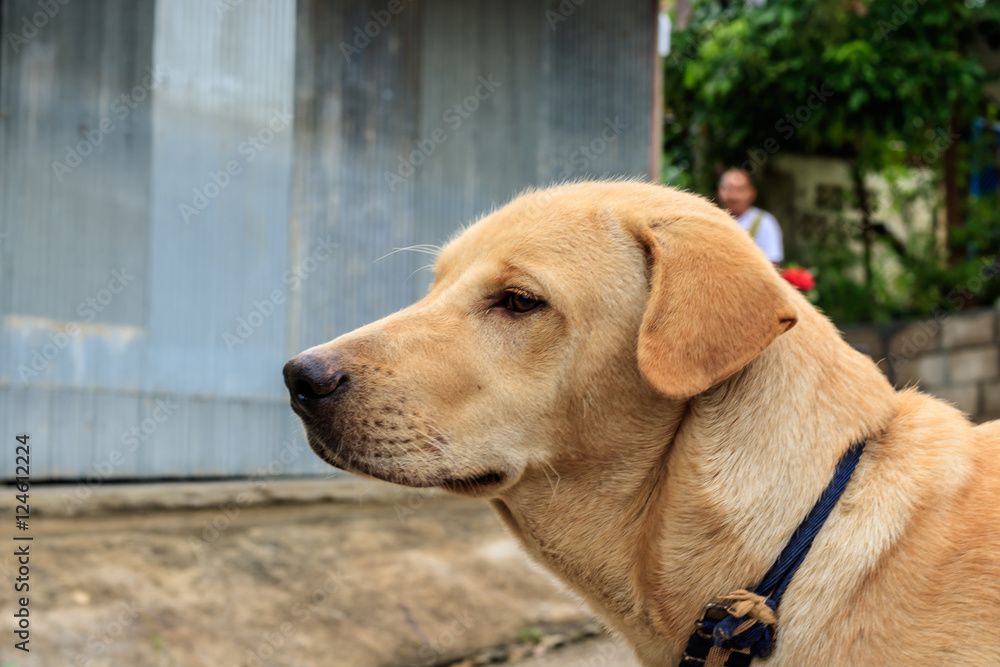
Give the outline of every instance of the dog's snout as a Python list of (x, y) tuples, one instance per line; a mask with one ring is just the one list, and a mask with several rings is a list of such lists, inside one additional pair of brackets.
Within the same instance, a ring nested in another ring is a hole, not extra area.
[(334, 356), (320, 354), (303, 354), (295, 357), (286, 364), (283, 371), (285, 383), (293, 399), (305, 404), (331, 396), (342, 391), (347, 384), (349, 378)]

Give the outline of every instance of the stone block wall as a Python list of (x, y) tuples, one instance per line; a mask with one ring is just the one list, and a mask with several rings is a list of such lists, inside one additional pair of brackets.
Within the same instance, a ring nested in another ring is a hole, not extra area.
[(1000, 418), (1000, 311), (989, 308), (980, 310), (955, 313), (940, 312), (930, 319), (908, 322), (852, 326), (843, 329), (844, 339), (857, 349), (871, 356), (893, 384), (898, 388), (917, 385), (923, 391), (953, 403), (977, 422)]

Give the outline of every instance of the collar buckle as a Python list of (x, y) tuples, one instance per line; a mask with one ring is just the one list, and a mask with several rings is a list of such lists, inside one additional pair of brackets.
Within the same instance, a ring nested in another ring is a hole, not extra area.
[(729, 615), (729, 607), (723, 603), (717, 602), (710, 602), (704, 608), (701, 616), (696, 623), (696, 632), (703, 637), (707, 639), (711, 639), (713, 630), (717, 623)]

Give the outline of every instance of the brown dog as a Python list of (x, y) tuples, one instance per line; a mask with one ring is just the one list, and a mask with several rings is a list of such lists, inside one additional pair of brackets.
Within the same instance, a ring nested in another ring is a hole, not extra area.
[(760, 581), (827, 484), (839, 459), (855, 441), (868, 440), (859, 465), (779, 606), (776, 647), (769, 665), (1000, 665), (1000, 422), (974, 427), (955, 408), (913, 390), (896, 393), (869, 359), (849, 348), (829, 321), (780, 278), (753, 243), (724, 212), (698, 197), (657, 186), (628, 182), (575, 183), (524, 195), (468, 228), (440, 252), (430, 293), (409, 308), (297, 356), (284, 369), (293, 404), (318, 455), (339, 468), (408, 486), (440, 488), (489, 501), (533, 557), (553, 570), (631, 643), (646, 666), (675, 665), (707, 602)]

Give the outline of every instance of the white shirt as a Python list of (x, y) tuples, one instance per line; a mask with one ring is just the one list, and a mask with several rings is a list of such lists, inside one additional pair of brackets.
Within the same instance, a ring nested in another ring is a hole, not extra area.
[(754, 240), (771, 262), (778, 263), (784, 261), (781, 229), (773, 216), (769, 213), (755, 207), (751, 207), (736, 219), (743, 231), (749, 232), (759, 214), (760, 220)]

